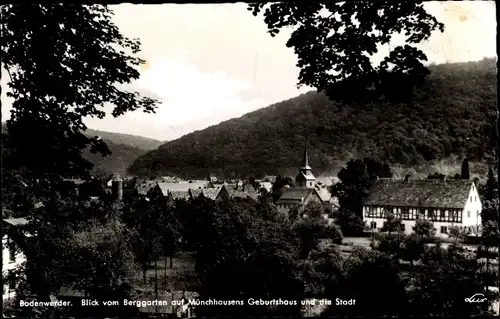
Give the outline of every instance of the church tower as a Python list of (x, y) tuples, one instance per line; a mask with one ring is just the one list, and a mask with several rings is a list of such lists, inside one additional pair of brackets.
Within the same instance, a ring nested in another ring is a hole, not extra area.
[(303, 161), (301, 166), (299, 169), (299, 173), (296, 178), (296, 185), (297, 187), (301, 187), (314, 188), (316, 184), (316, 180), (309, 165), (308, 157), (307, 144), (307, 140), (304, 146), (304, 150)]

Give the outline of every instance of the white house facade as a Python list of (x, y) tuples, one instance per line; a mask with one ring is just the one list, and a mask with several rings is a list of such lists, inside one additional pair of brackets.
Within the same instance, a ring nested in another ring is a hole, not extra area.
[(371, 230), (379, 230), (387, 219), (387, 214), (392, 213), (397, 218), (401, 219), (405, 233), (411, 233), (417, 219), (431, 220), (436, 230), (436, 235), (442, 237), (448, 237), (450, 227), (457, 226), (467, 231), (472, 235), (479, 235), (482, 223), (481, 216), (482, 206), (476, 186), (473, 181), (461, 179), (442, 180), (436, 179), (415, 180), (407, 179), (403, 180), (387, 179), (380, 179), (375, 182), (373, 189), (363, 204), (363, 219)]
[(3, 291), (3, 301), (8, 301), (15, 297), (15, 281), (9, 281), (9, 274), (18, 268), (26, 259), (23, 253), (18, 249), (16, 249), (16, 246), (12, 239), (9, 235), (9, 232), (13, 231), (17, 228), (27, 224), (27, 220), (23, 218), (11, 218), (3, 220), (6, 233), (2, 238), (3, 256), (3, 260), (2, 271), (4, 280)]

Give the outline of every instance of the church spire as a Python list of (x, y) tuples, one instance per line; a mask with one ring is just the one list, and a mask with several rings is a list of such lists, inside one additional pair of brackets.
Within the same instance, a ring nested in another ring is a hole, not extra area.
[(301, 169), (311, 169), (309, 165), (308, 159), (307, 142), (307, 137), (306, 135), (304, 147), (304, 152), (302, 165)]

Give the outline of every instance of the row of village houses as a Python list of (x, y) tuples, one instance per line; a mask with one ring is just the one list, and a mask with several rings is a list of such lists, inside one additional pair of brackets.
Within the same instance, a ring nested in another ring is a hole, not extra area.
[[(416, 220), (420, 218), (431, 220), (437, 230), (437, 236), (447, 237), (451, 225), (460, 226), (480, 236), (482, 204), (475, 184), (472, 180), (458, 179), (443, 180), (431, 179), (418, 180), (407, 177), (405, 180), (383, 178), (376, 181), (369, 195), (363, 202), (363, 219), (370, 230), (379, 231), (390, 212), (402, 220), (405, 233), (411, 233)], [(239, 180), (233, 184), (226, 182), (220, 183), (214, 178), (204, 181), (181, 181), (174, 178), (164, 178), (152, 180), (126, 180), (134, 191), (145, 196), (161, 195), (171, 200), (196, 198), (200, 196), (217, 201), (226, 198), (249, 198), (257, 201), (261, 189), (271, 191), (274, 178), (269, 177), (264, 180), (258, 181), (260, 189), (256, 189), (248, 183)], [(324, 185), (318, 183), (310, 167), (306, 148), (304, 152), (303, 160), (295, 180), (295, 187), (284, 187), (276, 204), (279, 211), (287, 213), (295, 207), (301, 211), (310, 202), (322, 203), (325, 208), (331, 211), (339, 204)], [(124, 180), (117, 175), (106, 181), (105, 185), (118, 201), (123, 197)], [(14, 269), (24, 257), (19, 253), (14, 253), (4, 248), (4, 270)], [(12, 231), (28, 222), (22, 218), (4, 219), (4, 224)], [(82, 187), (77, 188), (92, 195), (92, 187), (88, 187), (91, 191), (85, 190), (85, 185), (102, 185), (101, 181), (72, 181)], [(4, 286), (4, 299), (12, 297), (12, 289)], [(8, 234), (4, 238), (4, 244), (8, 239)]]

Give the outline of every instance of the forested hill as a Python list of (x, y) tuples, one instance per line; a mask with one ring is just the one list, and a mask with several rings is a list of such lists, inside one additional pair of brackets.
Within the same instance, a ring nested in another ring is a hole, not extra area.
[(101, 176), (108, 176), (113, 173), (123, 174), (127, 174), (127, 169), (137, 158), (145, 153), (149, 150), (155, 149), (164, 142), (140, 136), (87, 129), (84, 133), (89, 136), (101, 136), (108, 146), (112, 154), (106, 157), (96, 154), (92, 154), (89, 150), (85, 150), (84, 153), (85, 158), (94, 164), (94, 174)]
[(471, 161), (487, 161), (492, 153), (491, 143), (495, 112), (496, 82), (496, 60), (485, 59), (477, 62), (435, 65), (431, 66), (431, 73), (425, 86), (417, 92), (411, 104), (397, 104), (384, 101), (362, 105), (343, 105), (330, 101), (322, 94), (311, 92), (296, 97), (221, 123), (203, 130), (197, 131), (165, 144), (137, 159), (128, 171), (134, 174), (176, 174), (186, 177), (203, 177), (210, 173), (226, 176), (237, 175), (241, 176), (283, 173), (295, 171), (300, 162), (304, 144), (304, 135), (307, 130), (311, 165), (317, 174), (331, 172), (349, 158), (368, 156), (393, 163), (412, 165), (445, 158), (451, 155), (468, 156)]
[(85, 132), (86, 135), (91, 136), (100, 136), (104, 139), (116, 144), (123, 144), (138, 148), (144, 150), (152, 150), (157, 148), (161, 145), (165, 143), (165, 141), (160, 141), (158, 140), (130, 134), (116, 133), (91, 129), (87, 129)]
[[(108, 132), (88, 129), (84, 132), (88, 136), (101, 136), (104, 140), (112, 153), (111, 155), (104, 157), (97, 154), (93, 154), (88, 150), (84, 150), (84, 157), (95, 165), (94, 169), (94, 173), (100, 176), (108, 176), (113, 173), (126, 174), (128, 168), (134, 161), (134, 160), (148, 151), (158, 147), (162, 142), (152, 139), (133, 135)], [(2, 123), (3, 131), (7, 132), (6, 124)]]

